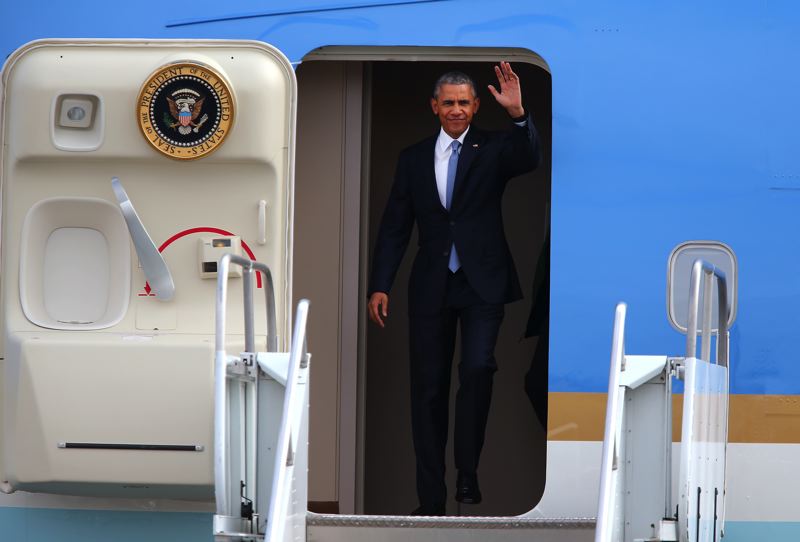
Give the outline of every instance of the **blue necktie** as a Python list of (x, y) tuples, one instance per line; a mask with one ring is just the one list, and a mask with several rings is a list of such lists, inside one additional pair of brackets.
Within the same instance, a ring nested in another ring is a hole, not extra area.
[[(448, 163), (446, 191), (446, 206), (449, 211), (451, 206), (459, 154), (461, 144), (458, 140), (454, 140), (451, 145), (452, 150)], [(456, 272), (460, 267), (460, 261), (456, 251), (454, 242), (451, 248), (448, 266), (451, 272)]]

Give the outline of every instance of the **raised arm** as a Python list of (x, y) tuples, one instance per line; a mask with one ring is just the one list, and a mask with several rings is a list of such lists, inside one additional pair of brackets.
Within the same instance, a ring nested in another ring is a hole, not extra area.
[(541, 158), (538, 135), (530, 114), (526, 113), (522, 105), (521, 89), (519, 76), (512, 69), (508, 62), (502, 62), (494, 67), (498, 79), (500, 91), (490, 84), (489, 89), (498, 103), (504, 108), (515, 124), (510, 132), (508, 143), (503, 153), (502, 170), (506, 179), (511, 178), (535, 169), (540, 162)]

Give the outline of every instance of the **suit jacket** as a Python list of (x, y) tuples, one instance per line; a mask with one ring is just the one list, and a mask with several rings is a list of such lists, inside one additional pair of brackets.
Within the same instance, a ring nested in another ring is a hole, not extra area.
[(450, 248), (455, 243), (463, 271), (471, 286), (485, 302), (500, 304), (520, 299), (522, 294), (514, 263), (505, 238), (502, 215), (502, 197), (506, 184), (511, 178), (533, 170), (540, 161), (538, 137), (530, 115), (526, 127), (513, 126), (510, 131), (496, 132), (483, 131), (472, 125), (466, 136), (460, 152), (450, 211), (445, 209), (439, 199), (434, 170), (434, 151), (438, 134), (403, 150), (399, 156), (393, 186), (382, 219), (374, 252), (369, 294), (378, 291), (388, 293), (406, 249), (415, 221), (418, 227), (418, 249), (413, 265), (408, 288), (410, 314), (434, 314), (442, 308), (446, 292)]

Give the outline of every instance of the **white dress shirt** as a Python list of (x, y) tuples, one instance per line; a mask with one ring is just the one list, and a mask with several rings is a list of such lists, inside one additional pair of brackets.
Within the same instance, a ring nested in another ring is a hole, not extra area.
[[(452, 153), (452, 142), (457, 140), (449, 136), (442, 127), (435, 146), (434, 161), (435, 175), (439, 197), (442, 206), (446, 208), (447, 173), (449, 160)], [(457, 139), (463, 147), (464, 139), (470, 128), (468, 127)]]

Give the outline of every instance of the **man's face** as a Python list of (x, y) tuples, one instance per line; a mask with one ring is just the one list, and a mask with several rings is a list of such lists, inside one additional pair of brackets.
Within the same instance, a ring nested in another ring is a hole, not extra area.
[(452, 138), (457, 139), (469, 126), (474, 115), (478, 110), (481, 101), (473, 95), (472, 87), (468, 84), (444, 84), (440, 86), (437, 98), (431, 98), (431, 106), (434, 114), (437, 115), (445, 132)]

